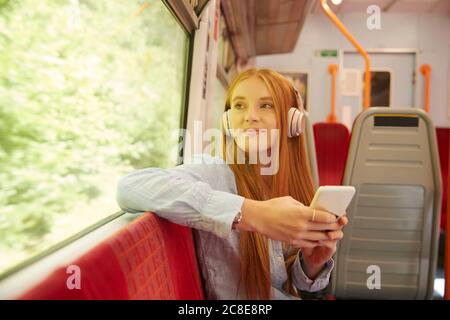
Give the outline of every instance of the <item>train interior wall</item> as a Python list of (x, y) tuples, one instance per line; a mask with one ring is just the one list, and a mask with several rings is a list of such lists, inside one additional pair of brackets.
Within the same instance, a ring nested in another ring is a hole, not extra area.
[[(450, 119), (448, 115), (450, 106), (449, 88), (450, 84), (450, 17), (446, 15), (432, 14), (417, 14), (381, 13), (381, 30), (370, 30), (366, 27), (367, 15), (359, 13), (347, 13), (337, 15), (349, 30), (365, 49), (408, 49), (417, 51), (416, 59), (416, 78), (417, 82), (414, 89), (414, 107), (423, 108), (423, 78), (418, 69), (423, 64), (429, 64), (432, 69), (431, 76), (430, 115), (436, 127), (450, 127)], [(330, 76), (328, 72), (328, 64), (341, 64), (343, 59), (342, 54), (335, 57), (322, 57), (314, 55), (318, 49), (336, 49), (355, 50), (348, 41), (323, 14), (312, 14), (307, 17), (293, 53), (286, 54), (256, 56), (255, 63), (256, 67), (267, 67), (283, 71), (295, 71), (308, 72), (309, 76), (308, 104), (311, 118), (314, 123), (324, 121), (329, 111), (331, 86)], [(336, 113), (338, 121), (343, 121), (343, 108), (345, 104), (345, 98), (340, 92), (341, 81), (337, 81), (336, 104)], [(361, 107), (353, 107), (351, 113), (353, 118), (361, 111)], [(362, 61), (361, 57), (355, 54), (354, 58)], [(338, 80), (343, 75), (338, 73)]]

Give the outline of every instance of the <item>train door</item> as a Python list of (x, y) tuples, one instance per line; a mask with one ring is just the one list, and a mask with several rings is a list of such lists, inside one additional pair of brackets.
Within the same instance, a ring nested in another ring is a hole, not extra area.
[[(409, 52), (401, 53), (397, 52), (369, 52), (371, 59), (372, 82), (371, 85), (371, 106), (385, 106), (401, 108), (417, 107), (415, 101), (415, 52)], [(353, 118), (361, 111), (362, 105), (362, 98), (364, 71), (364, 61), (358, 53), (354, 52), (344, 51), (342, 58), (343, 79), (342, 88), (342, 99), (341, 104), (343, 107), (342, 113), (347, 112), (350, 108)], [(350, 79), (356, 79), (356, 82), (349, 80)]]

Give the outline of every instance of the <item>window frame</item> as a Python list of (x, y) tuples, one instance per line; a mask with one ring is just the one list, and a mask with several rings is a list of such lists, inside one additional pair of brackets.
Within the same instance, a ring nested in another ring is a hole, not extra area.
[[(187, 37), (188, 44), (186, 45), (184, 73), (183, 88), (179, 124), (181, 128), (186, 128), (187, 122), (190, 83), (192, 67), (193, 41), (195, 26), (198, 26), (198, 19), (192, 7), (184, 0), (180, 1), (174, 0), (159, 0), (165, 5), (167, 10), (171, 13), (174, 19), (178, 22), (180, 27)], [(130, 214), (122, 210), (108, 215), (102, 219), (57, 243), (42, 251), (5, 270), (4, 272), (0, 273), (0, 300), (2, 293), (2, 288), (4, 280), (10, 278), (20, 272), (33, 266), (38, 262), (50, 257), (68, 246), (80, 240), (84, 237), (111, 223), (115, 222), (122, 219)], [(132, 217), (127, 221), (131, 222), (141, 216), (137, 214), (132, 214)], [(179, 155), (177, 163), (178, 165), (182, 159)], [(112, 234), (112, 233), (104, 236), (103, 240)], [(180, 149), (177, 154), (180, 155)], [(195, 17), (191, 15), (194, 13)]]

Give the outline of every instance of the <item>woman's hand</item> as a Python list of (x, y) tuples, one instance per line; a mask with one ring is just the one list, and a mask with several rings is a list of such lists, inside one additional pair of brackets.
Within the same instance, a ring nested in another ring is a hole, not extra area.
[(274, 240), (279, 240), (297, 247), (308, 248), (313, 248), (319, 245), (319, 241), (323, 241), (323, 245), (327, 244), (330, 239), (330, 235), (339, 235), (339, 233), (333, 234), (334, 231), (340, 232), (341, 226), (337, 221), (336, 217), (329, 212), (316, 209), (315, 212), (314, 221), (312, 221), (313, 213), (313, 209), (305, 206), (302, 203), (289, 196), (270, 199), (266, 201), (258, 201), (249, 199), (245, 199), (242, 209), (242, 221), (235, 227), (239, 230), (248, 231), (256, 231)]
[(348, 219), (346, 216), (342, 216), (338, 219), (338, 223), (340, 226), (339, 230), (336, 230), (327, 232), (329, 239), (318, 242), (318, 246), (312, 248), (304, 247), (302, 248), (303, 268), (306, 275), (311, 279), (315, 279), (322, 270), (326, 262), (330, 260), (336, 251), (337, 242), (343, 238), (343, 233), (341, 229), (348, 223)]

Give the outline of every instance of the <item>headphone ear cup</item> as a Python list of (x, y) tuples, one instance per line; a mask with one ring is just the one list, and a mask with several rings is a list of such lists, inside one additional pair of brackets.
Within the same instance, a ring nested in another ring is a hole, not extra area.
[(224, 112), (222, 116), (222, 124), (226, 135), (228, 136), (232, 136), (231, 134), (230, 119), (229, 114), (229, 110), (228, 110)]
[(303, 133), (305, 128), (305, 120), (304, 111), (297, 108), (291, 107), (288, 113), (288, 137), (291, 138), (296, 137)]

